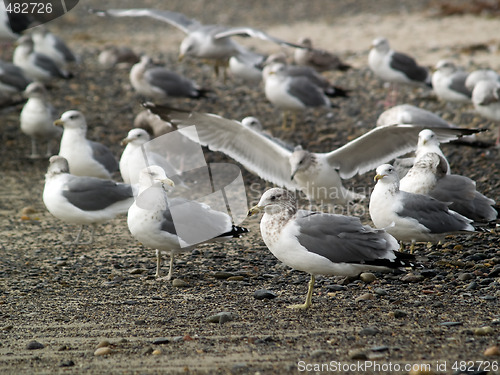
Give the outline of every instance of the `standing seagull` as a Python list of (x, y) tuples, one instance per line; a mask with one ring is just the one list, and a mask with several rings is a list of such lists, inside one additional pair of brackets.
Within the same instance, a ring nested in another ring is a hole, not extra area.
[(168, 198), (165, 189), (169, 186), (173, 186), (173, 182), (167, 178), (163, 169), (155, 165), (151, 165), (140, 172), (139, 181), (139, 191), (135, 201), (129, 209), (127, 223), (133, 237), (147, 247), (156, 248), (157, 262), (156, 277), (160, 278), (161, 254), (163, 250), (170, 252), (170, 267), (166, 280), (171, 279), (175, 254), (189, 251), (202, 242), (207, 242), (237, 238), (242, 234), (249, 231), (245, 228), (232, 225), (231, 218), (228, 214), (211, 209), (208, 205), (181, 198)]
[(400, 182), (400, 190), (412, 193), (428, 195), (442, 202), (451, 202), (449, 208), (470, 219), (477, 221), (491, 221), (496, 220), (498, 213), (494, 207), (495, 201), (485, 196), (476, 190), (476, 182), (464, 176), (449, 173), (446, 161), (438, 154), (433, 152), (429, 152), (419, 158), (405, 176)]
[(44, 86), (38, 82), (32, 82), (26, 89), (24, 95), (28, 97), (28, 100), (24, 106), (20, 114), (20, 128), (23, 133), (31, 137), (32, 147), (30, 158), (40, 158), (37, 148), (37, 142), (43, 140), (47, 142), (47, 148), (46, 157), (52, 156), (52, 151), (51, 144), (53, 140), (61, 137), (62, 129), (54, 125), (54, 121), (56, 117), (55, 109), (47, 99), (47, 92)]
[(388, 164), (383, 164), (377, 168), (374, 180), (377, 182), (370, 197), (369, 208), (370, 215), (375, 227), (384, 229), (398, 240), (402, 242), (411, 241), (411, 252), (413, 252), (415, 242), (439, 242), (446, 234), (464, 231), (474, 231), (474, 227), (470, 224), (471, 220), (449, 209), (449, 204), (437, 200), (426, 195), (409, 193), (401, 190), (399, 177), (394, 167)]
[(65, 157), (69, 163), (71, 174), (81, 176), (91, 176), (99, 178), (111, 178), (111, 174), (119, 169), (119, 165), (111, 151), (103, 144), (86, 139), (87, 125), (84, 115), (80, 111), (71, 110), (62, 114), (61, 118), (55, 121), (54, 125), (63, 126), (64, 130), (61, 140), (59, 155)]
[(147, 97), (163, 101), (169, 97), (179, 97), (198, 98), (206, 96), (207, 90), (201, 88), (192, 81), (178, 74), (163, 67), (156, 66), (152, 66), (152, 60), (147, 56), (142, 56), (140, 61), (132, 67), (129, 75), (131, 84), (138, 93)]
[(431, 85), (431, 76), (427, 68), (421, 66), (411, 57), (403, 53), (392, 50), (386, 38), (378, 38), (372, 41), (372, 48), (369, 53), (368, 60), (369, 67), (375, 75), (384, 81), (390, 82), (392, 84)]
[(299, 39), (298, 44), (306, 48), (299, 48), (294, 50), (294, 62), (298, 65), (311, 67), (320, 72), (336, 70), (342, 71), (346, 71), (352, 67), (344, 63), (337, 55), (322, 49), (312, 48), (314, 47), (310, 38), (304, 37)]
[(33, 30), (32, 36), (34, 43), (34, 50), (39, 53), (43, 54), (50, 58), (61, 68), (67, 65), (67, 64), (77, 62), (77, 57), (63, 40), (49, 31), (48, 29), (42, 26), (38, 26)]
[(70, 174), (67, 160), (61, 156), (55, 155), (50, 158), (43, 193), (43, 201), (49, 212), (59, 219), (67, 223), (81, 225), (79, 232), (73, 243), (82, 244), (80, 240), (84, 225), (92, 225), (91, 237), (87, 243), (92, 243), (96, 224), (108, 221), (120, 214), (126, 213), (133, 202), (133, 193), (130, 185), (115, 182), (111, 180), (77, 176)]
[[(495, 121), (500, 121), (500, 82), (493, 80), (484, 80), (478, 82), (475, 86), (472, 93), (472, 102), (476, 111), (481, 115), (488, 119)], [(496, 145), (500, 145), (500, 125), (497, 132)]]
[(90, 12), (101, 16), (124, 17), (149, 17), (169, 24), (179, 29), (188, 35), (181, 41), (179, 57), (181, 59), (185, 56), (214, 61), (214, 67), (217, 75), (219, 68), (225, 68), (231, 56), (237, 55), (248, 50), (231, 39), (232, 36), (236, 36), (253, 37), (283, 45), (287, 45), (291, 47), (300, 48), (304, 48), (296, 44), (287, 42), (278, 38), (269, 35), (262, 31), (256, 29), (245, 27), (236, 27), (230, 28), (220, 25), (204, 25), (194, 19), (190, 19), (183, 14), (166, 10), (148, 9), (126, 9), (90, 10)]
[(264, 67), (263, 71), (264, 89), (266, 97), (272, 104), (283, 110), (283, 119), (282, 128), (285, 129), (287, 122), (287, 113), (291, 111), (292, 117), (291, 129), (294, 130), (296, 123), (296, 112), (303, 110), (309, 107), (322, 107), (331, 108), (332, 104), (321, 88), (317, 86), (310, 80), (302, 76), (292, 76), (287, 73), (286, 65), (279, 63), (273, 63)]
[(17, 41), (18, 45), (14, 51), (13, 59), (13, 63), (23, 69), (26, 76), (33, 80), (37, 80), (43, 82), (47, 82), (56, 78), (68, 79), (72, 77), (72, 74), (60, 68), (56, 63), (56, 62), (46, 55), (35, 51), (32, 37), (26, 34)]
[(468, 76), (468, 73), (458, 68), (451, 60), (440, 60), (436, 65), (436, 69), (432, 75), (432, 86), (438, 98), (446, 102), (451, 102), (468, 103), (471, 99), (471, 91), (464, 85)]
[(301, 305), (293, 305), (288, 307), (292, 308), (305, 309), (311, 306), (312, 294), (316, 275), (356, 276), (367, 270), (386, 271), (392, 268), (397, 268), (411, 265), (407, 260), (412, 258), (407, 255), (397, 252), (398, 244), (394, 238), (383, 230), (378, 230), (362, 224), (359, 218), (355, 217), (302, 210), (297, 210), (296, 195), (281, 188), (272, 188), (264, 193), (257, 205), (251, 208), (248, 215), (250, 216), (262, 210), (265, 212), (260, 223), (261, 235), (266, 245), (276, 258), (292, 268), (310, 273), (311, 277), (305, 303)]

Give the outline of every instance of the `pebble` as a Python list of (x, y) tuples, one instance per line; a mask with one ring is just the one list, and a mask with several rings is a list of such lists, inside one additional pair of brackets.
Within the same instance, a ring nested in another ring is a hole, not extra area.
[(229, 312), (220, 312), (207, 318), (206, 321), (212, 323), (216, 323), (223, 324), (229, 321), (231, 321), (235, 319), (235, 317), (233, 313)]
[(60, 363), (59, 367), (71, 367), (75, 365), (75, 363), (71, 360), (65, 360)]
[(366, 327), (362, 329), (361, 329), (359, 333), (359, 335), (366, 336), (373, 336), (381, 332), (380, 331), (378, 328), (374, 327)]
[(424, 280), (424, 276), (423, 276), (420, 274), (415, 274), (411, 273), (402, 277), (401, 280), (403, 282), (409, 283), (413, 283), (420, 282)]
[(154, 342), (151, 342), (155, 345), (168, 344), (171, 340), (168, 338), (162, 337), (164, 338), (158, 338), (152, 341)]
[(254, 292), (254, 298), (258, 300), (269, 299), (273, 299), (277, 297), (277, 296), (274, 292), (264, 289), (260, 289)]
[(483, 326), (485, 327), (481, 327), (474, 330), (474, 335), (479, 336), (485, 336), (490, 335), (494, 333), (494, 329), (488, 326)]
[(375, 298), (375, 296), (373, 294), (369, 293), (364, 293), (356, 298), (355, 301), (356, 302), (371, 300), (374, 300)]
[(104, 340), (100, 342), (99, 343), (96, 348), (110, 347), (109, 346), (111, 345), (109, 341), (105, 340)]
[(353, 350), (350, 350), (348, 353), (349, 358), (355, 360), (364, 360), (368, 359), (368, 357), (366, 353), (363, 350), (357, 349)]
[(495, 346), (491, 346), (487, 348), (484, 352), (484, 355), (487, 356), (500, 356), (500, 347), (496, 345)]
[(244, 280), (244, 276), (238, 275), (236, 276), (232, 276), (228, 278), (227, 277), (227, 281), (242, 281)]
[(372, 273), (368, 272), (364, 272), (360, 274), (359, 277), (363, 282), (367, 283), (371, 283), (377, 279), (376, 276)]
[(343, 285), (335, 284), (331, 284), (333, 285), (328, 285), (324, 288), (328, 291), (343, 291), (347, 290), (347, 287)]
[(214, 273), (214, 277), (217, 279), (227, 279), (234, 276), (238, 276), (234, 274), (229, 272), (217, 271), (219, 272)]
[(163, 353), (161, 349), (156, 349), (152, 351), (152, 355), (159, 355)]
[(172, 282), (172, 286), (175, 287), (181, 288), (186, 287), (190, 286), (189, 285), (188, 283), (181, 279), (174, 279)]
[(45, 346), (41, 343), (35, 340), (32, 340), (34, 341), (30, 341), (26, 346), (26, 349), (29, 350), (34, 350), (43, 349), (44, 347)]
[(460, 273), (457, 278), (461, 281), (466, 281), (474, 278), (474, 275), (470, 273)]
[(396, 319), (400, 319), (404, 318), (408, 316), (408, 313), (402, 310), (395, 310), (394, 312), (394, 316)]
[(131, 270), (130, 273), (131, 274), (133, 275), (140, 274), (144, 273), (146, 270), (141, 268), (135, 268)]
[(446, 327), (460, 326), (464, 323), (460, 322), (452, 321), (449, 321), (445, 322), (439, 323), (440, 326), (448, 326)]
[(384, 296), (388, 294), (388, 291), (386, 289), (380, 288), (376, 288), (372, 291), (374, 291), (374, 293), (380, 296)]
[(101, 347), (97, 349), (96, 349), (94, 353), (94, 356), (102, 356), (111, 354), (111, 348), (109, 347)]

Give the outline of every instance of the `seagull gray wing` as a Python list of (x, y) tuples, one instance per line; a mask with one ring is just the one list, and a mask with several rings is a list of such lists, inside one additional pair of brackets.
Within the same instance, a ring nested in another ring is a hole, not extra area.
[(70, 176), (72, 177), (68, 180), (61, 194), (73, 205), (84, 211), (95, 211), (104, 209), (115, 203), (130, 199), (130, 203), (133, 204), (133, 194), (131, 186), (127, 184), (117, 183), (113, 181), (91, 177)]
[(65, 61), (69, 62), (73, 62), (77, 60), (76, 57), (65, 42), (60, 38), (54, 35), (53, 37), (55, 42), (55, 43), (54, 47), (61, 53), (62, 53), (65, 59)]
[(289, 76), (287, 79), (287, 92), (294, 97), (303, 103), (305, 106), (309, 107), (326, 106), (329, 102), (325, 96), (320, 88), (314, 84), (307, 78), (303, 76), (294, 76), (296, 77)]
[(154, 68), (148, 69), (144, 75), (144, 78), (152, 85), (159, 88), (170, 96), (196, 96), (197, 89), (193, 82), (184, 77), (181, 76), (174, 72), (169, 71), (163, 68), (158, 67)]
[(428, 76), (428, 71), (423, 67), (419, 66), (413, 58), (405, 54), (397, 52), (394, 52), (391, 56), (390, 67), (401, 72), (406, 75), (410, 79), (416, 81), (425, 81)]
[(36, 53), (35, 56), (34, 61), (35, 65), (39, 67), (44, 70), (49, 72), (51, 76), (56, 77), (65, 78), (65, 79), (69, 78), (68, 74), (63, 72), (52, 59), (45, 55), (44, 54)]
[(476, 185), (474, 181), (467, 177), (458, 175), (450, 174), (452, 175), (445, 175), (439, 179), (434, 189), (429, 192), (430, 196), (438, 200), (445, 202), (452, 202), (449, 206), (449, 208), (475, 221), (480, 220), (485, 220), (489, 221), (497, 219), (498, 212), (492, 207), (496, 202), (492, 199), (488, 198), (476, 190)]
[(292, 190), (296, 189), (297, 185), (290, 179), (291, 167), (288, 159), (293, 152), (269, 139), (253, 129), (246, 128), (239, 122), (231, 120), (212, 114), (207, 114), (178, 110), (162, 106), (145, 104), (154, 114), (159, 115), (162, 119), (174, 124), (181, 130), (189, 126), (195, 125), (198, 139), (192, 133), (182, 132), (189, 138), (206, 146), (213, 151), (220, 151), (232, 158), (263, 179)]
[(197, 29), (202, 26), (198, 21), (191, 19), (180, 13), (165, 10), (161, 10), (142, 8), (137, 8), (135, 9), (117, 9), (99, 10), (93, 9), (89, 11), (100, 16), (125, 17), (149, 17), (164, 22), (168, 23), (187, 34), (192, 30)]
[[(395, 125), (377, 127), (373, 129), (336, 150), (323, 154), (331, 166), (339, 170), (340, 176), (345, 179), (350, 178), (357, 174), (362, 174), (377, 167), (382, 164), (407, 153), (415, 150), (417, 146), (419, 132), (427, 127), (418, 125), (399, 124)], [(435, 128), (433, 130), (441, 143), (445, 143), (465, 135), (469, 135), (479, 132), (479, 130), (462, 128)]]
[(290, 47), (303, 49), (308, 48), (298, 44), (292, 43), (270, 35), (260, 30), (248, 27), (235, 27), (231, 28), (227, 28), (220, 32), (216, 33), (214, 37), (217, 39), (225, 38), (233, 36), (250, 37), (258, 38), (259, 39), (273, 42), (280, 45), (285, 45)]
[(0, 82), (8, 86), (13, 87), (19, 91), (23, 91), (26, 87), (31, 81), (25, 77), (21, 69), (21, 68), (9, 63), (0, 62)]
[(107, 169), (109, 173), (113, 173), (119, 169), (119, 165), (116, 159), (112, 153), (109, 148), (100, 143), (88, 140), (89, 143), (92, 149), (93, 154), (93, 158), (103, 165)]
[(400, 124), (415, 124), (424, 125), (430, 128), (439, 127), (452, 127), (453, 125), (443, 119), (439, 116), (429, 111), (409, 104), (403, 104), (388, 109), (381, 114), (380, 115), (377, 121), (377, 126)]
[(460, 71), (453, 74), (449, 87), (449, 88), (466, 96), (471, 97), (471, 91), (465, 86), (465, 82), (467, 78), (468, 74), (467, 72)]
[(392, 260), (396, 258), (393, 251), (398, 249), (398, 242), (383, 230), (378, 230), (362, 224), (359, 218), (350, 216), (328, 214), (299, 210), (295, 222), (298, 227), (297, 241), (309, 251), (322, 256), (335, 263), (347, 263), (376, 264), (378, 260)]
[(452, 232), (464, 230), (473, 230), (469, 223), (472, 221), (455, 212), (448, 209), (449, 203), (442, 202), (428, 196), (419, 194), (413, 194), (401, 191), (398, 199), (401, 199), (401, 208), (394, 212), (401, 217), (411, 218), (416, 220), (425, 227), (429, 229), (430, 233), (439, 233)]

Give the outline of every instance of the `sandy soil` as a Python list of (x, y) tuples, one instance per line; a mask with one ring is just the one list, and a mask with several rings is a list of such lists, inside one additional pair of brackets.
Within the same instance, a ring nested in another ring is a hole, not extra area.
[[(483, 232), (451, 237), (439, 248), (418, 247), (417, 254), (427, 271), (414, 271), (415, 278), (402, 274), (377, 275), (374, 282), (327, 277), (318, 277), (311, 310), (298, 312), (284, 308), (287, 304), (303, 302), (308, 276), (280, 264), (267, 250), (260, 237), (257, 218), (244, 223), (252, 232), (243, 238), (223, 244), (200, 246), (196, 251), (177, 257), (174, 276), (187, 284), (183, 288), (154, 280), (155, 253), (132, 240), (124, 216), (100, 226), (94, 246), (64, 246), (77, 228), (62, 223), (46, 212), (41, 198), (47, 160), (28, 160), (29, 140), (18, 130), (19, 107), (1, 109), (2, 129), (0, 211), (0, 374), (139, 374), (168, 373), (273, 374), (296, 373), (305, 370), (344, 373), (408, 373), (412, 366), (429, 365), (433, 373), (450, 374), (471, 363), (498, 375), (499, 356), (485, 356), (485, 349), (499, 344), (499, 242), (494, 223)], [(176, 63), (176, 52), (183, 33), (155, 21), (136, 19), (110, 20), (87, 15), (85, 6), (103, 7), (101, 2), (90, 0), (49, 25), (66, 40), (83, 59), (72, 82), (55, 82), (49, 94), (60, 113), (70, 109), (83, 110), (90, 124), (88, 137), (108, 144), (118, 157), (122, 151), (119, 142), (131, 127), (134, 116), (141, 110), (140, 99), (130, 90), (127, 67), (105, 70), (95, 60), (106, 44), (130, 45), (137, 53), (145, 52), (214, 91), (215, 97), (199, 101), (175, 100), (172, 104), (237, 119), (254, 114), (276, 135), (314, 151), (329, 151), (373, 127), (387, 91), (365, 66), (371, 40), (384, 34), (395, 48), (415, 55), (422, 63), (432, 67), (440, 58), (453, 58), (468, 69), (487, 66), (500, 71), (498, 15), (440, 16), (441, 1), (310, 1), (236, 2), (192, 0), (169, 1), (168, 6), (157, 1), (106, 1), (106, 7), (162, 7), (178, 11), (207, 23), (243, 24), (261, 28), (274, 35), (293, 41), (306, 34), (321, 47), (336, 51), (356, 68), (346, 73), (327, 73), (328, 77), (351, 90), (351, 99), (335, 102), (340, 107), (332, 111), (306, 111), (300, 129), (293, 135), (280, 130), (280, 112), (265, 100), (260, 87), (214, 79), (210, 68), (197, 62)], [(447, 145), (443, 146), (453, 169), (476, 180), (480, 192), (500, 201), (499, 160), (497, 148), (480, 149)], [(462, 126), (494, 128), (493, 124), (477, 116), (471, 106), (451, 106), (437, 101), (429, 91), (408, 89), (399, 99), (433, 111)], [(263, 181), (242, 168), (250, 206), (267, 187)], [(346, 184), (370, 193), (373, 173), (351, 179)], [(232, 313), (232, 320), (222, 324), (207, 322), (207, 318), (221, 312)], [(246, 44), (268, 53), (277, 50), (275, 45), (244, 40)], [(275, 299), (255, 300), (253, 292), (265, 288), (276, 294)], [(35, 209), (30, 221), (20, 219), (26, 206)], [(226, 160), (223, 155), (205, 152), (208, 161)], [(109, 348), (109, 355), (95, 355), (98, 344)], [(356, 212), (370, 224), (365, 204)], [(32, 339), (44, 345), (42, 349), (27, 349)], [(495, 137), (491, 132), (480, 135), (488, 143)], [(363, 367), (338, 368), (352, 363)]]

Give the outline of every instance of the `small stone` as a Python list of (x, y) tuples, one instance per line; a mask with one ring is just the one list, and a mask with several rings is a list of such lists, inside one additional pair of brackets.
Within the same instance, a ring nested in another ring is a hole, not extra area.
[(167, 344), (171, 341), (169, 338), (158, 338), (156, 339), (152, 342), (154, 345), (158, 345)]
[(215, 273), (214, 276), (217, 279), (227, 279), (234, 276), (237, 276), (232, 273), (228, 272), (219, 271)]
[(314, 358), (315, 358), (328, 355), (329, 356), (333, 355), (331, 351), (324, 350), (322, 349), (318, 349), (311, 352), (311, 357)]
[(239, 275), (237, 276), (232, 276), (226, 279), (229, 281), (242, 281), (244, 280), (244, 276)]
[(439, 323), (440, 326), (450, 327), (457, 326), (461, 326), (463, 324), (462, 322), (449, 321), (445, 322)]
[(488, 326), (483, 326), (485, 327), (481, 327), (474, 330), (474, 335), (479, 336), (485, 336), (493, 334), (494, 332), (493, 328), (492, 328)]
[(206, 318), (207, 322), (214, 323), (224, 324), (226, 322), (231, 321), (235, 318), (233, 314), (229, 312), (221, 312)]
[(377, 279), (375, 275), (373, 273), (367, 272), (363, 272), (365, 273), (361, 273), (359, 277), (363, 282), (367, 283), (371, 283)]
[(30, 341), (26, 346), (26, 349), (29, 350), (34, 350), (43, 349), (44, 347), (45, 346), (41, 343), (35, 340), (32, 340), (34, 341)]
[(62, 361), (59, 366), (60, 367), (71, 367), (75, 365), (75, 363), (71, 360), (65, 360), (67, 361)]
[(484, 355), (487, 356), (500, 356), (500, 347), (496, 345), (495, 346), (491, 346), (487, 348), (484, 352)]
[(101, 347), (97, 349), (96, 349), (94, 353), (94, 356), (102, 356), (111, 354), (111, 348), (109, 347)]
[(172, 286), (175, 287), (181, 288), (186, 287), (190, 286), (189, 285), (188, 283), (181, 279), (174, 279), (172, 282)]
[(102, 341), (98, 344), (96, 348), (110, 347), (109, 346), (111, 345), (109, 341), (105, 340)]
[(401, 278), (401, 281), (404, 282), (409, 283), (413, 283), (420, 282), (424, 280), (424, 276), (423, 276), (419, 274), (414, 274), (410, 273)]
[(404, 318), (408, 316), (408, 313), (402, 310), (395, 310), (394, 312), (394, 316), (396, 319), (400, 319)]
[(374, 291), (374, 293), (380, 296), (384, 296), (388, 294), (387, 290), (382, 288), (376, 288), (372, 291)]
[(149, 347), (145, 350), (144, 350), (142, 354), (145, 356), (147, 355), (151, 355), (153, 353), (154, 349), (151, 347)]
[(152, 355), (159, 355), (163, 353), (161, 349), (156, 349), (152, 351)]
[(327, 285), (325, 288), (326, 290), (334, 292), (335, 291), (343, 291), (347, 290), (347, 287), (343, 285), (335, 284), (331, 284), (333, 285)]
[(355, 360), (364, 360), (368, 359), (368, 357), (366, 353), (362, 350), (357, 349), (355, 350), (350, 350), (348, 353), (349, 358)]
[(364, 293), (356, 298), (355, 301), (356, 302), (371, 300), (375, 299), (375, 296), (373, 294), (369, 293)]
[(268, 299), (273, 299), (277, 297), (277, 295), (271, 291), (264, 289), (260, 289), (254, 292), (254, 298), (259, 300)]
[(362, 336), (373, 336), (381, 332), (380, 331), (378, 328), (374, 327), (368, 327), (364, 328), (358, 333)]
[(465, 281), (475, 278), (473, 277), (475, 276), (470, 273), (460, 273), (457, 278), (461, 281)]
[(144, 273), (146, 270), (141, 268), (135, 268), (131, 270), (130, 273), (131, 274), (133, 275), (140, 274)]

